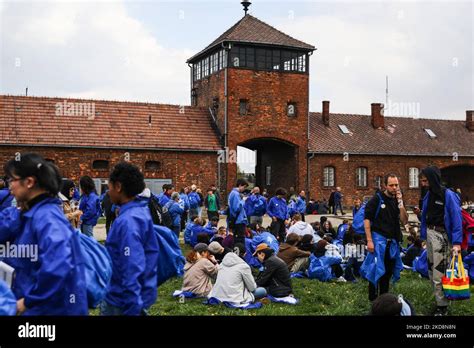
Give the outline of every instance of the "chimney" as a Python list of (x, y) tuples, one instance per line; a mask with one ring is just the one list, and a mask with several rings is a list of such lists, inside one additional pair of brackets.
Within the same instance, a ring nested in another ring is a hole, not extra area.
[(381, 128), (385, 128), (384, 127), (383, 103), (372, 103), (371, 106), (371, 123), (373, 127), (377, 129)]
[(322, 117), (323, 123), (325, 126), (329, 126), (329, 106), (330, 102), (328, 101), (323, 101), (322, 104)]
[(466, 110), (466, 127), (467, 127), (469, 131), (474, 132), (474, 110)]

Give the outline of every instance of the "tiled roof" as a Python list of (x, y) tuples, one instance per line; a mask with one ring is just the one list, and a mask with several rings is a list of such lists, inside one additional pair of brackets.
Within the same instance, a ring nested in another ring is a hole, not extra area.
[[(15, 96), (0, 96), (0, 145), (10, 144), (79, 147), (129, 148), (162, 149), (176, 149), (196, 151), (216, 151), (221, 148), (218, 137), (212, 127), (208, 109), (185, 106), (112, 101)], [(76, 105), (87, 103), (94, 103), (95, 115), (94, 119), (88, 119), (87, 114), (72, 116), (56, 115), (57, 105), (62, 105), (65, 100)]]
[(315, 47), (292, 37), (278, 30), (270, 25), (265, 23), (257, 18), (247, 14), (239, 21), (221, 35), (204, 49), (200, 52), (188, 60), (188, 63), (206, 51), (224, 42), (236, 42), (249, 43), (290, 47), (308, 50), (314, 50)]
[[(385, 129), (374, 129), (371, 124), (371, 117), (366, 115), (342, 114), (329, 114), (329, 127), (323, 124), (321, 113), (310, 113), (310, 132), (309, 151), (316, 153), (327, 153), (372, 154), (408, 155), (453, 156), (453, 152), (460, 156), (474, 156), (474, 132), (470, 132), (466, 127), (466, 121), (413, 118), (403, 117), (384, 117)], [(346, 125), (351, 134), (343, 134), (337, 125)], [(436, 134), (436, 138), (431, 138), (424, 129), (430, 129)]]

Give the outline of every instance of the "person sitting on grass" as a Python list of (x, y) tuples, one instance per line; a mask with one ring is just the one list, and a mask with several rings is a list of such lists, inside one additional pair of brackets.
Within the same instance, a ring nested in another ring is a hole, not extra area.
[(222, 302), (227, 301), (236, 304), (247, 304), (259, 299), (264, 298), (267, 294), (266, 290), (262, 287), (258, 287), (252, 275), (251, 268), (244, 260), (245, 252), (244, 244), (238, 243), (233, 247), (237, 253), (231, 252), (227, 253), (220, 264), (215, 284), (208, 296), (209, 298), (213, 297)]
[(214, 241), (209, 244), (208, 249), (210, 253), (214, 256), (219, 264), (223, 261), (223, 259), (227, 253), (232, 252), (232, 250), (228, 248), (225, 248), (220, 244), (216, 241)]
[(210, 217), (208, 222), (204, 228), (211, 229), (215, 232), (217, 232), (218, 228), (219, 218), (218, 216), (214, 216)]
[(321, 232), (323, 235), (324, 236), (329, 236), (333, 239), (335, 239), (337, 238), (337, 234), (333, 227), (332, 226), (331, 222), (328, 220), (326, 220), (321, 226)]
[(342, 258), (338, 252), (336, 247), (334, 247), (324, 239), (321, 239), (316, 245), (314, 253), (310, 258), (310, 265), (308, 271), (308, 277), (311, 279), (317, 279), (320, 281), (325, 282), (337, 277), (337, 281), (344, 282), (346, 281), (343, 275), (343, 271), (341, 266)]
[(204, 297), (208, 295), (212, 288), (211, 280), (217, 275), (218, 269), (218, 265), (214, 256), (209, 253), (207, 244), (199, 243), (195, 245), (194, 249), (190, 251), (186, 257), (186, 263), (184, 267), (184, 273), (182, 289), (183, 292), (190, 292), (199, 297)]
[(262, 243), (257, 246), (253, 256), (257, 256), (258, 260), (263, 264), (264, 270), (260, 272), (256, 280), (257, 287), (263, 287), (266, 289), (267, 293), (274, 297), (286, 297), (292, 294), (292, 287), (289, 269), (284, 261), (274, 255), (274, 251), (266, 243)]
[(215, 241), (222, 245), (223, 242), (227, 235), (227, 230), (225, 226), (221, 226), (217, 231), (217, 233), (212, 237), (210, 241), (212, 242)]
[(411, 235), (407, 237), (407, 241), (409, 245), (405, 253), (402, 257), (402, 260), (403, 264), (409, 267), (413, 267), (413, 261), (414, 261), (416, 257), (420, 256), (423, 250), (422, 246), (422, 242), (421, 239), (416, 238), (416, 239), (412, 236)]
[(213, 237), (215, 232), (214, 230), (203, 227), (205, 221), (198, 216), (197, 215), (193, 222), (193, 225), (191, 225), (190, 230), (190, 244), (193, 248), (198, 242), (198, 235), (201, 234), (207, 234), (208, 238), (206, 243), (209, 243), (209, 240)]
[(233, 232), (232, 230), (229, 230), (227, 233), (226, 237), (224, 238), (222, 242), (222, 246), (228, 248), (233, 249), (234, 245), (234, 241)]
[(312, 227), (308, 222), (302, 221), (302, 215), (298, 213), (297, 213), (293, 215), (292, 222), (292, 223), (288, 230), (287, 237), (289, 233), (294, 233), (299, 236), (303, 236), (307, 234), (314, 234), (314, 231)]
[(311, 253), (308, 251), (303, 251), (298, 249), (297, 245), (300, 241), (300, 237), (295, 233), (291, 233), (287, 235), (285, 243), (280, 244), (279, 251), (277, 256), (284, 261), (287, 265), (291, 273), (302, 271), (304, 272), (309, 266), (309, 257)]
[(384, 293), (376, 298), (372, 303), (370, 315), (375, 316), (416, 316), (415, 311), (412, 305), (408, 300), (404, 299), (402, 295), (397, 296), (393, 294), (389, 293)]
[[(314, 240), (314, 236), (308, 234), (301, 237), (300, 241), (297, 246), (298, 248), (299, 249), (303, 251), (307, 251), (311, 253), (314, 253), (317, 241), (315, 244)], [(317, 242), (318, 241), (322, 239), (317, 235), (314, 235), (318, 238)]]

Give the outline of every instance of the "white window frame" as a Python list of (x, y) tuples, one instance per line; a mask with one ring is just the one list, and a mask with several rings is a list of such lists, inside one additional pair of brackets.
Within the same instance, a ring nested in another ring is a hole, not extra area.
[(410, 167), (409, 170), (409, 188), (419, 188), (419, 177), (418, 179), (419, 173), (419, 168), (415, 167)]
[(367, 187), (367, 183), (368, 171), (367, 167), (358, 167), (356, 170), (356, 183), (357, 187)]
[(332, 166), (325, 166), (323, 170), (323, 186), (326, 187), (334, 187), (335, 185), (335, 168)]

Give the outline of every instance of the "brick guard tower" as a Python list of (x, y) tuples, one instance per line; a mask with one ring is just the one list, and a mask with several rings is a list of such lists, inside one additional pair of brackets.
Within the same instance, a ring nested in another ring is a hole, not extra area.
[[(316, 47), (293, 38), (252, 16), (245, 11), (244, 17), (205, 48), (187, 61), (191, 69), (191, 105), (209, 108), (214, 128), (220, 137), (222, 148), (235, 151), (239, 145), (257, 151), (256, 173), (256, 184), (272, 193), (279, 186), (287, 188), (303, 189), (307, 188), (307, 171), (309, 99), (309, 57)], [(228, 191), (233, 187), (237, 174), (237, 163), (221, 163), (218, 170), (220, 178), (221, 189)]]

